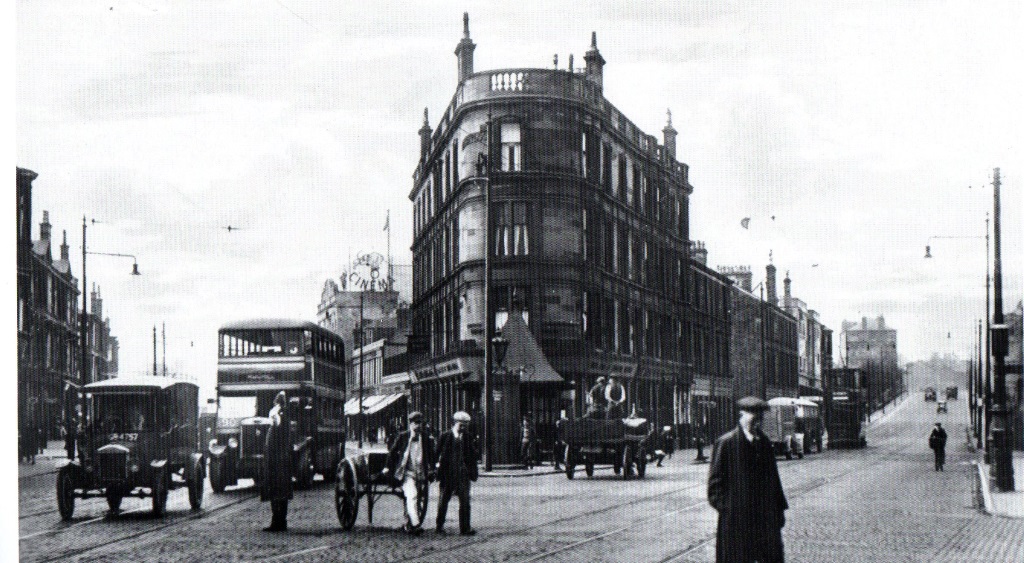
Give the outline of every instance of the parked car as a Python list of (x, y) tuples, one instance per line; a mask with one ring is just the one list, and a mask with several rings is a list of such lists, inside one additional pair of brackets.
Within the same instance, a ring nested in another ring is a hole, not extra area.
[(933, 402), (937, 400), (937, 393), (934, 387), (929, 387), (924, 389), (924, 400), (927, 402)]
[(958, 400), (958, 387), (954, 386), (951, 386), (946, 388), (945, 392), (947, 400)]
[(948, 409), (947, 408), (947, 402), (945, 401), (941, 401), (937, 402), (937, 413), (947, 413)]
[(81, 461), (72, 461), (58, 471), (56, 486), (58, 509), (64, 521), (72, 519), (76, 498), (105, 497), (111, 512), (117, 513), (124, 497), (152, 498), (152, 511), (157, 516), (164, 514), (168, 491), (187, 486), (191, 508), (197, 511), (202, 505), (205, 474), (205, 459), (199, 444), (198, 417), (198, 386), (193, 383), (162, 377), (142, 376), (116, 378), (88, 384), (84, 388), (86, 425), (81, 446)]

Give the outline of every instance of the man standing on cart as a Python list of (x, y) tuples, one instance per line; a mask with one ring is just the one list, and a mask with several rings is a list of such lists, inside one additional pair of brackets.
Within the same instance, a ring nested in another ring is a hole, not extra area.
[(477, 454), (473, 439), (464, 428), (472, 421), (470, 415), (462, 410), (453, 415), (454, 424), (451, 430), (441, 435), (438, 447), (438, 478), (440, 486), (440, 496), (436, 520), (436, 532), (440, 535), (446, 535), (444, 527), (448, 505), (453, 495), (459, 497), (459, 514), (460, 534), (465, 535), (473, 535), (477, 532), (470, 526), (470, 483), (478, 479)]
[(433, 480), (434, 472), (435, 447), (432, 437), (422, 430), (423, 416), (421, 412), (415, 411), (408, 415), (409, 431), (401, 432), (390, 446), (387, 462), (383, 472), (391, 472), (395, 480), (399, 481), (405, 500), (407, 521), (403, 529), (414, 536), (422, 533), (422, 524), (419, 513), (419, 496), (429, 494), (428, 483)]

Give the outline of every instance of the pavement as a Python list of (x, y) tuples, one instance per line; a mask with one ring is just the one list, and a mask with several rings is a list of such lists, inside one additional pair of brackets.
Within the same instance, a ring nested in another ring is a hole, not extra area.
[(61, 440), (51, 440), (44, 449), (44, 453), (36, 456), (34, 464), (19, 461), (18, 466), (19, 478), (25, 478), (50, 473), (55, 473), (64, 465), (68, 463), (66, 452), (64, 449), (64, 442)]
[[(983, 497), (986, 512), (993, 515), (1014, 518), (1024, 518), (1024, 452), (1013, 451), (1013, 468), (1015, 491), (1001, 492), (996, 490), (994, 477), (992, 479), (990, 466), (982, 461), (979, 462), (980, 474), (988, 478), (982, 480)], [(983, 493), (987, 488), (988, 494)]]

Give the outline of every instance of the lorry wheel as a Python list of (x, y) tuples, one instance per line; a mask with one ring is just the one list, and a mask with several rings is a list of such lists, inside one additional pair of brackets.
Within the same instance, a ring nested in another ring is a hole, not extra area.
[(642, 479), (645, 477), (647, 463), (646, 454), (641, 453), (638, 458), (636, 464), (636, 473), (639, 478)]
[(211, 487), (214, 493), (223, 493), (226, 487), (226, 483), (224, 477), (224, 460), (221, 458), (212, 458), (210, 465), (210, 477)]
[(190, 507), (194, 511), (199, 510), (202, 504), (204, 491), (205, 471), (205, 465), (201, 459), (196, 461), (190, 472), (188, 482), (188, 491)]
[(67, 521), (72, 519), (75, 504), (74, 487), (74, 481), (71, 473), (70, 466), (66, 466), (59, 471), (56, 484), (57, 500), (59, 512), (63, 520)]
[(588, 461), (585, 465), (585, 472), (588, 478), (593, 477), (594, 473), (594, 465), (593, 463)]
[(295, 473), (296, 483), (296, 488), (300, 490), (310, 489), (314, 476), (314, 470), (312, 466), (312, 461), (309, 449), (307, 448), (300, 454)]
[(576, 455), (570, 447), (566, 447), (566, 456), (564, 462), (565, 469), (565, 473), (568, 479), (571, 480), (574, 478), (576, 462)]
[(162, 468), (155, 472), (154, 479), (152, 486), (152, 511), (155, 516), (160, 516), (164, 515), (166, 508), (166, 504), (168, 493), (168, 486), (167, 482), (168, 478), (166, 468)]

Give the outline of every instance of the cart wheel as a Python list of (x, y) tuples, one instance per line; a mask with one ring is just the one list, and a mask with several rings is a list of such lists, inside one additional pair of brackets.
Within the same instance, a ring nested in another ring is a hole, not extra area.
[(164, 515), (166, 508), (166, 503), (168, 495), (168, 475), (165, 467), (156, 471), (154, 477), (154, 481), (152, 485), (152, 511), (155, 516), (160, 516)]
[(585, 463), (585, 472), (588, 478), (592, 478), (594, 474), (594, 465), (593, 463), (589, 461)]
[(198, 459), (194, 464), (189, 474), (188, 485), (188, 491), (190, 507), (194, 511), (199, 510), (202, 504), (204, 491), (205, 471), (205, 465), (202, 459)]
[(309, 489), (312, 484), (314, 476), (314, 470), (312, 466), (312, 460), (310, 451), (307, 447), (300, 455), (296, 465), (295, 476), (297, 489), (302, 490)]
[(74, 487), (74, 483), (71, 471), (70, 466), (65, 466), (59, 471), (56, 483), (57, 500), (59, 512), (63, 520), (67, 521), (72, 519), (75, 504)]
[(367, 500), (367, 518), (370, 525), (372, 528), (373, 520), (373, 512), (375, 501), (375, 497), (373, 493), (373, 484), (369, 482), (364, 485), (365, 488), (363, 494)]
[(210, 477), (211, 487), (214, 493), (223, 493), (227, 485), (224, 478), (224, 459), (215, 457), (211, 460), (209, 474), (210, 472)]
[(572, 447), (566, 447), (566, 454), (564, 462), (565, 469), (565, 473), (568, 479), (573, 480), (575, 472), (576, 460), (577, 455), (573, 451)]
[(634, 452), (634, 446), (631, 444), (626, 444), (623, 449), (622, 458), (622, 475), (624, 480), (627, 480), (631, 478), (633, 474)]
[(106, 499), (110, 513), (115, 514), (119, 512), (123, 497), (120, 491), (119, 491), (111, 487), (106, 490)]
[(343, 462), (338, 471), (339, 477), (335, 487), (335, 507), (339, 522), (343, 530), (348, 531), (354, 526), (358, 512), (358, 485), (354, 473), (348, 465)]
[(641, 452), (637, 459), (636, 464), (636, 473), (638, 477), (642, 479), (645, 477), (647, 462), (647, 458), (645, 453)]

